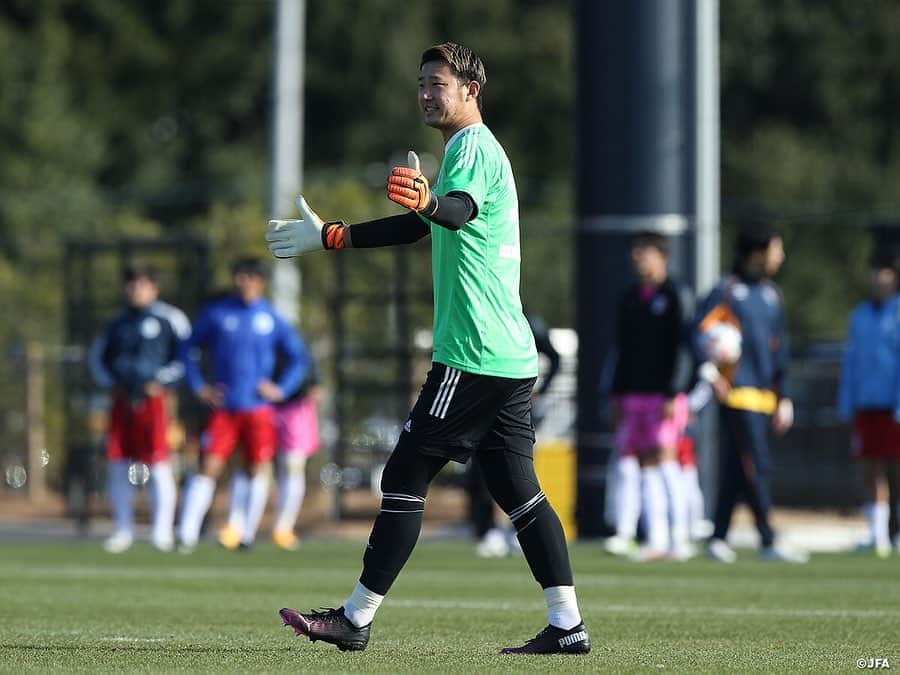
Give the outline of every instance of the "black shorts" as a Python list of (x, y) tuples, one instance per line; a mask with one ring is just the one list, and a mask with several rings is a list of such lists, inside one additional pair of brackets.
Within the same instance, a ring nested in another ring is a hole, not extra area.
[(402, 432), (411, 435), (423, 452), (463, 463), (476, 451), (508, 450), (517, 454), (532, 457), (535, 437), (532, 421), (532, 392), (536, 378), (516, 379), (472, 374), (434, 362)]

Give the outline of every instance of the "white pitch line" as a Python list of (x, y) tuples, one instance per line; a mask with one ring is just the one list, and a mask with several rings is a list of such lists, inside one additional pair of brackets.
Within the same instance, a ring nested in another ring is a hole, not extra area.
[(177, 639), (173, 637), (144, 637), (92, 635), (90, 632), (74, 630), (63, 631), (59, 630), (48, 630), (39, 629), (27, 631), (18, 631), (19, 636), (12, 636), (15, 638), (24, 634), (30, 637), (53, 638), (81, 638), (99, 641), (110, 642), (156, 643), (173, 642)]
[[(775, 616), (805, 618), (900, 618), (900, 610), (831, 609), (819, 608), (800, 608), (796, 609), (782, 608), (746, 607), (667, 606), (649, 605), (607, 605), (590, 602), (581, 605), (593, 613), (642, 614), (694, 614), (732, 616)], [(448, 600), (416, 600), (386, 599), (385, 605), (402, 607), (474, 610), (498, 610), (502, 611), (521, 610), (538, 610), (544, 607), (544, 603), (534, 602), (522, 602), (518, 603)]]
[[(238, 568), (180, 566), (128, 567), (81, 565), (29, 565), (25, 567), (0, 562), (0, 576), (10, 576), (22, 579), (95, 579), (112, 580), (116, 579), (167, 580), (225, 578), (237, 577), (244, 582), (257, 577), (270, 581), (279, 576), (293, 577), (300, 570), (304, 576), (332, 577), (352, 574), (345, 569), (300, 566), (296, 568), (266, 567)], [(703, 577), (683, 575), (654, 578), (636, 574), (580, 573), (577, 581), (580, 587), (608, 587), (637, 586), (641, 588), (660, 587), (665, 589), (733, 587), (733, 578)], [(854, 587), (884, 586), (884, 579), (845, 579), (836, 577), (790, 579), (793, 587), (814, 586), (819, 589), (832, 586), (843, 588)], [(521, 586), (526, 577), (513, 575), (506, 569), (478, 570), (478, 581), (491, 588), (500, 585)], [(458, 581), (461, 573), (456, 570), (434, 571), (413, 569), (404, 570), (404, 577), (435, 581)], [(777, 587), (783, 579), (755, 579), (756, 588)]]

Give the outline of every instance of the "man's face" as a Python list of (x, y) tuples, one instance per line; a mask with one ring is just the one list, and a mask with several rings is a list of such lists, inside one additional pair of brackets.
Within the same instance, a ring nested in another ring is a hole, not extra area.
[(158, 285), (153, 281), (144, 277), (140, 277), (126, 282), (124, 290), (126, 300), (130, 306), (137, 308), (145, 307), (155, 302), (158, 297)]
[(765, 252), (764, 257), (764, 269), (766, 277), (774, 277), (780, 269), (785, 260), (786, 256), (784, 248), (782, 237), (774, 237), (770, 242), (768, 247)]
[(666, 273), (667, 259), (660, 249), (655, 246), (645, 244), (633, 245), (631, 251), (632, 262), (636, 273), (640, 281), (648, 284), (659, 283), (665, 279)]
[(888, 298), (897, 291), (897, 275), (893, 269), (889, 268), (873, 268), (870, 273), (870, 286), (874, 297), (881, 300)]
[(265, 280), (262, 276), (245, 272), (237, 272), (234, 276), (234, 282), (237, 293), (245, 302), (252, 302), (262, 297), (265, 289)]
[[(474, 106), (477, 110), (477, 83), (461, 84), (445, 61), (431, 61), (421, 65), (418, 87), (418, 100), (426, 125), (438, 129), (451, 128), (457, 125), (458, 121), (471, 112), (470, 107)], [(476, 95), (472, 95), (473, 88)]]

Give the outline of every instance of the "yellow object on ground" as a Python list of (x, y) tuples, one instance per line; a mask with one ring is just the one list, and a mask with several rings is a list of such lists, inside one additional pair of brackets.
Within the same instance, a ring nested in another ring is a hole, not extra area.
[(296, 551), (299, 547), (299, 540), (293, 531), (288, 529), (279, 529), (273, 531), (272, 536), (273, 543), (279, 548), (288, 551)]
[(539, 440), (535, 447), (535, 470), (542, 489), (561, 520), (567, 541), (573, 541), (577, 533), (575, 519), (576, 495), (576, 452), (571, 440), (562, 438)]
[(225, 548), (229, 550), (236, 550), (240, 544), (241, 536), (240, 532), (234, 527), (230, 525), (226, 525), (219, 533), (218, 538), (219, 543)]

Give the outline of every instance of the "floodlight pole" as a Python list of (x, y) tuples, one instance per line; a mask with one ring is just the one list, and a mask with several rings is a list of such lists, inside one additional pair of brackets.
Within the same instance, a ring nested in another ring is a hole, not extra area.
[[(694, 79), (693, 95), (694, 99), (693, 207), (694, 215), (694, 287), (699, 298), (705, 296), (717, 281), (721, 273), (720, 246), (720, 89), (719, 66), (719, 0), (695, 0), (691, 5), (695, 66), (691, 69)], [(712, 406), (700, 414), (697, 423), (697, 458), (703, 493), (706, 497), (707, 510), (710, 516), (718, 489), (718, 419)]]
[[(275, 61), (273, 91), (273, 115), (271, 189), (269, 209), (271, 218), (289, 218), (298, 217), (293, 201), (302, 184), (303, 146), (303, 98), (306, 0), (277, 0), (275, 19)], [(300, 308), (301, 274), (296, 261), (279, 260), (274, 263), (271, 291), (274, 306), (292, 325), (299, 324)]]

